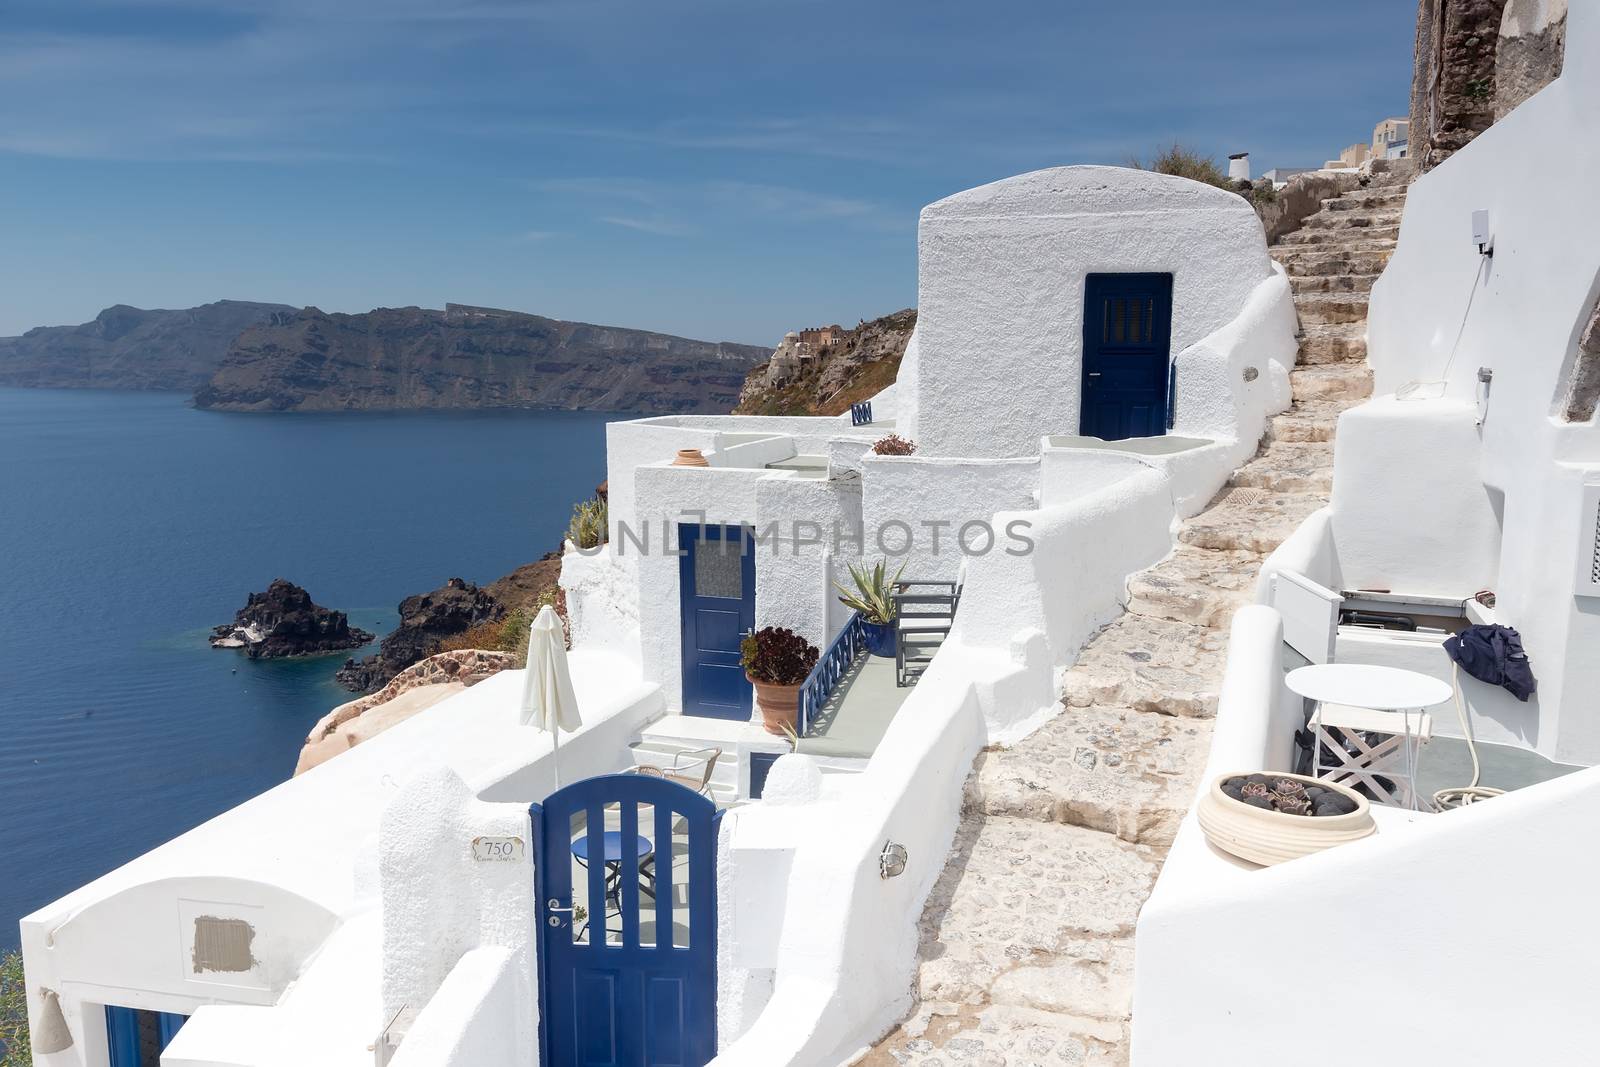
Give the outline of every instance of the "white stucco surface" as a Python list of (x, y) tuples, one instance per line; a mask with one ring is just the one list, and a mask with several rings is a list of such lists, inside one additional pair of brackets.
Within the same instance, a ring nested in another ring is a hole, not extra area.
[[(1078, 432), (1084, 284), (1088, 273), (1169, 272), (1174, 275), (1171, 352), (1176, 355), (1236, 317), (1257, 285), (1273, 275), (1260, 222), (1243, 197), (1185, 179), (1120, 167), (1053, 167), (958, 193), (923, 209), (919, 226), (919, 313), (915, 370), (917, 438), (931, 454), (993, 457), (1029, 454), (1042, 434)], [(1196, 402), (1180, 363), (1178, 411)]]
[[(1440, 393), (1477, 411), (1480, 369), (1492, 375), (1479, 427), (1435, 425), (1427, 439), (1390, 437), (1403, 451), (1374, 452), (1370, 462), (1358, 467), (1339, 457), (1333, 526), (1346, 572), (1354, 561), (1342, 557), (1349, 538), (1360, 538), (1359, 557), (1398, 589), (1413, 583), (1447, 583), (1469, 596), (1484, 581), (1495, 587), (1497, 621), (1519, 629), (1539, 683), (1538, 751), (1555, 760), (1585, 764), (1600, 761), (1600, 722), (1591, 697), (1600, 687), (1600, 607), (1577, 588), (1578, 561), (1594, 544), (1594, 518), (1583, 514), (1584, 485), (1600, 479), (1600, 431), (1593, 422), (1568, 423), (1564, 413), (1580, 336), (1600, 295), (1600, 212), (1592, 188), (1600, 151), (1600, 8), (1585, 3), (1569, 10), (1564, 73), (1415, 184), (1407, 197), (1398, 248), (1371, 296), (1368, 354), (1380, 396), (1423, 382), (1422, 395)], [(1346, 522), (1344, 507), (1355, 517), (1368, 481), (1381, 485), (1411, 485), (1430, 499), (1446, 496), (1451, 513), (1432, 517), (1412, 499), (1380, 525), (1368, 509), (1357, 532)], [(1488, 211), (1494, 256), (1482, 257), (1471, 239), (1472, 212)], [(1487, 543), (1479, 499), (1487, 495), (1502, 527), (1497, 552)], [(1472, 503), (1461, 544), (1446, 544), (1464, 502)], [(1352, 413), (1346, 420), (1385, 417), (1379, 403), (1372, 414)]]
[[(268, 1018), (230, 1030), (240, 1042), (227, 1060), (219, 1038), (207, 1038), (205, 1054), (219, 1062), (281, 1067), (312, 1061), (291, 1057), (308, 1042), (325, 1050), (328, 1064), (366, 1048), (382, 1027), (378, 982), (385, 959), (374, 938), (364, 952), (332, 952), (346, 925), (379, 915), (394, 902), (394, 889), (410, 886), (415, 872), (401, 869), (385, 881), (380, 873), (379, 813), (406, 793), (413, 775), (447, 768), (473, 795), (520, 803), (524, 823), (527, 802), (546, 793), (552, 780), (550, 735), (516, 722), (522, 672), (508, 671), (487, 679), (351, 750), (252, 799), (22, 919), (21, 929), (29, 984), (60, 990), (70, 1027), (83, 1038), (63, 1053), (36, 1058), (41, 1067), (104, 1067), (85, 1057), (104, 1047), (103, 1002), (190, 1015), (207, 1004), (255, 1005)], [(640, 681), (636, 664), (605, 653), (575, 653), (570, 660), (585, 729), (563, 740), (561, 757), (570, 774), (620, 766), (627, 736), (663, 710), (659, 690)], [(259, 967), (246, 975), (187, 974), (191, 912), (250, 921)], [(370, 1013), (352, 1021), (336, 1000), (320, 1009), (286, 995), (310, 982), (341, 989), (352, 1011), (370, 1003)], [(413, 913), (433, 917), (439, 901), (417, 881)], [(249, 1050), (251, 1027), (279, 1034), (278, 1044), (259, 1052)], [(434, 944), (428, 967), (449, 969), (448, 944)], [(189, 1039), (198, 1043), (213, 1026), (207, 1025)], [(273, 1047), (292, 1058), (274, 1059)]]

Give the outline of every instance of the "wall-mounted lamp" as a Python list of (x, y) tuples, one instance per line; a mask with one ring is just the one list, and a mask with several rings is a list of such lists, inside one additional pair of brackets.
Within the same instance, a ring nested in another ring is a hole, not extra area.
[(1489, 212), (1485, 208), (1472, 211), (1472, 221), (1473, 241), (1477, 246), (1480, 255), (1487, 256), (1493, 256), (1493, 245), (1490, 227)]
[(72, 1046), (74, 1040), (61, 1008), (58, 995), (54, 990), (41, 989), (42, 1002), (37, 1021), (37, 1025), (31, 1036), (34, 1052), (41, 1054), (49, 1054), (62, 1051)]
[(905, 847), (896, 843), (886, 841), (879, 858), (880, 877), (886, 880), (898, 876), (904, 872), (908, 861), (908, 853)]
[(1481, 426), (1486, 418), (1493, 375), (1492, 369), (1485, 367), (1480, 367), (1477, 372), (1477, 390), (1476, 399), (1477, 413), (1476, 424)]

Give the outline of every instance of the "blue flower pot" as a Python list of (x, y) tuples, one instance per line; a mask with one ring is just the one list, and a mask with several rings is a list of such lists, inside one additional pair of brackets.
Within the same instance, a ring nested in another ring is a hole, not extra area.
[(888, 658), (895, 656), (895, 626), (891, 623), (875, 623), (863, 621), (862, 625), (867, 649), (871, 655)]

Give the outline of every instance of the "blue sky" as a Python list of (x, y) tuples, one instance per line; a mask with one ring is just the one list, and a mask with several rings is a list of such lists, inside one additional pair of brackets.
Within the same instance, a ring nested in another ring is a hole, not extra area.
[(1218, 155), (1249, 149), (1255, 168), (1316, 164), (1407, 107), (1414, 5), (1394, 0), (1086, 3), (702, 0), (305, 0), (145, 3), (9, 0), (0, 19), (0, 334), (90, 318), (103, 306), (181, 307), (223, 298), (277, 301), (338, 311), (463, 301), (699, 337), (773, 344), (787, 327), (876, 316), (915, 303), (915, 215), (922, 205), (963, 188), (1048, 165), (1121, 162), (1176, 140)]

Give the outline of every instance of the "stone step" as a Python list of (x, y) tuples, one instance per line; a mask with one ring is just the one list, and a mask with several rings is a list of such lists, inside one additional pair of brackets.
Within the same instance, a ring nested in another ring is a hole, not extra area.
[(1220, 629), (1227, 625), (1234, 611), (1251, 600), (1261, 559), (1249, 552), (1219, 552), (1180, 544), (1167, 560), (1129, 578), (1127, 609), (1133, 613)]
[(1291, 277), (1320, 276), (1354, 274), (1380, 274), (1387, 264), (1390, 252), (1382, 250), (1346, 250), (1322, 248), (1314, 245), (1295, 247), (1276, 245), (1269, 252), (1282, 265)]
[(1277, 494), (1256, 487), (1231, 487), (1223, 491), (1208, 510), (1186, 522), (1180, 530), (1179, 539), (1183, 543), (1203, 548), (1248, 551), (1265, 555), (1277, 547), (1311, 514), (1326, 503), (1319, 494), (1299, 493)]
[[(850, 1067), (952, 1067), (956, 1065), (1032, 1067), (1129, 1067), (1127, 1020), (1099, 1020), (1002, 1004), (979, 1008), (946, 1003), (920, 1004), (914, 1014), (869, 1053), (848, 1062)], [(1021, 968), (1029, 977), (1060, 977), (1058, 973), (1036, 976), (1033, 968)], [(1054, 989), (1033, 989), (1034, 993), (1054, 992)]]
[(1324, 442), (1334, 440), (1338, 417), (1349, 405), (1330, 400), (1304, 402), (1294, 406), (1288, 411), (1272, 418), (1265, 440), (1269, 443), (1286, 442), (1294, 443), (1309, 442)]
[(1297, 295), (1304, 293), (1327, 292), (1369, 293), (1380, 274), (1362, 274), (1293, 275), (1289, 278), (1292, 291)]
[(1279, 493), (1293, 493), (1304, 492), (1330, 494), (1332, 485), (1333, 447), (1331, 442), (1308, 443), (1275, 443), (1235, 472), (1230, 481), (1234, 486), (1255, 487)]
[(1341, 400), (1348, 404), (1353, 404), (1369, 397), (1372, 392), (1372, 372), (1368, 367), (1352, 362), (1296, 367), (1290, 373), (1292, 396), (1296, 402), (1309, 399), (1330, 398)]
[(1076, 663), (1065, 675), (1063, 697), (1068, 707), (1119, 706), (1171, 715), (1207, 717), (1215, 714), (1218, 682), (1224, 662), (1225, 634), (1206, 627), (1136, 614), (1124, 614), (1092, 638)]
[(1402, 213), (1399, 209), (1382, 208), (1376, 209), (1361, 208), (1342, 211), (1322, 211), (1306, 218), (1302, 224), (1302, 228), (1329, 230), (1351, 229), (1356, 230), (1369, 230), (1392, 226), (1399, 227)]
[(1365, 363), (1367, 349), (1365, 321), (1356, 323), (1308, 324), (1303, 327), (1297, 361), (1298, 365)]
[(1405, 203), (1408, 187), (1402, 186), (1360, 188), (1342, 195), (1321, 200), (1322, 210), (1330, 212), (1378, 209), (1400, 210)]
[[(945, 867), (929, 895), (919, 923), (920, 956), (916, 991), (923, 1004), (985, 1005), (998, 978), (1024, 960), (1037, 965), (1092, 958), (1092, 942), (1132, 938), (1136, 917), (1154, 882), (1163, 852), (1077, 826), (1019, 818), (970, 816), (962, 819)], [(1120, 982), (1076, 1006), (1075, 1015), (1116, 1021), (1127, 1017), (1131, 985)], [(1119, 961), (1106, 954), (1104, 972), (1109, 987)]]
[(1197, 776), (1205, 761), (1211, 737), (1210, 722), (1117, 707), (1066, 708), (1015, 748), (982, 752), (966, 785), (964, 810), (990, 817), (1022, 818), (1065, 823), (1118, 836), (1125, 841), (1168, 847), (1197, 789)]
[(1394, 248), (1398, 235), (1399, 225), (1389, 225), (1358, 228), (1302, 228), (1280, 238), (1280, 246), (1302, 247), (1311, 246), (1367, 251), (1385, 250)]
[(1329, 293), (1306, 293), (1295, 297), (1295, 304), (1302, 327), (1366, 322), (1368, 311), (1368, 293), (1333, 292)]

